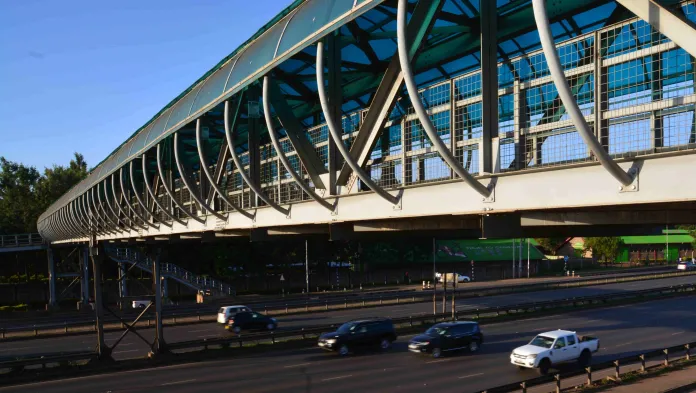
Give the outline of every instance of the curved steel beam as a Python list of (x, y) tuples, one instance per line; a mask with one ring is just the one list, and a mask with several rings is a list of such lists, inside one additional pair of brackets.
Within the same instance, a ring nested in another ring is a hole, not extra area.
[(143, 225), (151, 226), (156, 229), (159, 229), (159, 227), (153, 223), (151, 223), (131, 205), (130, 199), (127, 194), (125, 188), (123, 172), (123, 167), (119, 167), (119, 173), (121, 192), (126, 203), (129, 209), (139, 218), (143, 221)]
[(441, 139), (431, 121), (426, 109), (422, 103), (414, 77), (408, 52), (407, 33), (406, 29), (407, 19), (406, 13), (408, 4), (408, 0), (399, 0), (397, 12), (397, 38), (399, 59), (406, 87), (414, 109), (419, 119), (431, 142), (440, 155), (450, 168), (465, 182), (481, 195), (485, 197), (489, 197), (492, 191), (478, 181), (457, 161), (452, 152)]
[(266, 75), (263, 80), (263, 103), (264, 115), (269, 135), (280, 160), (288, 172), (301, 189), (305, 191), (309, 196), (330, 211), (334, 211), (334, 205), (328, 202), (321, 197), (305, 183), (304, 179), (295, 172), (280, 144), (276, 135), (272, 121), (269, 100), (269, 79)]
[(85, 199), (86, 209), (88, 213), (92, 218), (95, 224), (95, 229), (103, 234), (106, 233), (111, 232), (107, 230), (101, 217), (96, 214), (96, 210), (92, 206), (92, 201), (91, 197), (93, 188), (91, 188), (85, 191)]
[[(251, 179), (245, 171), (241, 161), (236, 151), (236, 147), (234, 143), (232, 132), (233, 131), (230, 126), (229, 111), (229, 101), (225, 101), (224, 112), (224, 127), (229, 149), (235, 165), (243, 179), (252, 190), (257, 195), (267, 204), (279, 212), (287, 216), (289, 215), (289, 210), (282, 207), (266, 196), (266, 195)], [(239, 112), (242, 101), (242, 96), (241, 93), (237, 105), (237, 109), (235, 112), (235, 119)]]
[(87, 231), (82, 222), (77, 217), (75, 206), (75, 200), (69, 202), (66, 206), (67, 206), (66, 214), (66, 218), (76, 229), (78, 234), (84, 236), (89, 236), (89, 231)]
[(191, 214), (188, 210), (184, 209), (181, 205), (176, 199), (171, 189), (167, 183), (166, 179), (162, 165), (161, 158), (161, 143), (158, 143), (156, 153), (157, 151), (157, 161), (158, 171), (161, 181), (163, 187), (173, 203), (185, 214), (189, 217), (203, 224), (205, 221), (196, 215)]
[[(164, 214), (173, 220), (180, 224), (185, 226), (187, 224), (178, 218), (177, 218), (160, 204), (150, 183), (147, 173), (146, 152), (144, 152), (142, 156), (142, 164), (143, 178), (145, 186), (148, 192), (152, 198), (154, 202)], [(162, 222), (162, 220), (159, 221)]]
[(318, 92), (323, 113), (331, 136), (337, 148), (347, 163), (360, 179), (365, 184), (378, 195), (394, 205), (398, 204), (400, 197), (392, 195), (376, 184), (368, 174), (360, 167), (344, 145), (341, 135), (335, 123), (331, 112), (329, 106), (328, 98), (325, 87), (324, 74), (324, 60), (323, 41), (317, 42), (316, 65), (316, 75), (318, 88)]
[(633, 181), (632, 177), (623, 170), (608, 154), (589, 127), (571, 91), (564, 73), (553, 39), (546, 10), (545, 0), (533, 0), (533, 5), (534, 15), (540, 38), (544, 54), (555, 86), (566, 110), (569, 114), (574, 125), (585, 143), (590, 149), (603, 167), (616, 179), (625, 186), (630, 185)]
[(51, 215), (50, 219), (51, 225), (55, 225), (58, 229), (58, 234), (68, 238), (72, 237), (72, 233), (64, 223), (61, 216), (62, 212), (59, 210), (55, 212)]
[(82, 209), (89, 223), (92, 233), (95, 235), (101, 234), (101, 230), (100, 230), (98, 221), (97, 221), (89, 208), (88, 201), (88, 193), (86, 192), (80, 196), (81, 205)]
[[(219, 196), (236, 211), (248, 218), (253, 219), (253, 215), (242, 209), (235, 203), (230, 200), (227, 194), (222, 191), (212, 175), (208, 166), (208, 163), (203, 150), (203, 142), (201, 134), (200, 118), (196, 120), (196, 140), (200, 163), (204, 173), (212, 187)], [(217, 165), (225, 165), (225, 163), (218, 162)]]
[[(227, 217), (217, 212), (208, 205), (199, 195), (196, 191), (193, 186), (189, 181), (188, 177), (183, 164), (180, 159), (179, 150), (179, 132), (174, 133), (174, 150), (175, 160), (180, 176), (185, 187), (189, 190), (190, 194), (195, 201), (205, 210), (216, 217), (221, 220), (227, 220)], [(197, 119), (197, 128), (199, 125), (201, 119)]]
[(99, 191), (98, 187), (99, 183), (91, 188), (91, 199), (94, 209), (98, 216), (102, 221), (103, 225), (107, 230), (109, 232), (114, 233), (118, 233), (120, 228), (113, 225), (113, 223), (105, 213), (102, 206), (100, 202), (98, 203), (97, 199), (94, 194), (96, 189), (97, 194)]
[[(134, 231), (138, 231), (124, 220), (121, 220), (118, 212), (113, 208), (107, 189), (108, 185), (105, 178), (103, 181), (104, 189), (105, 201), (107, 206), (113, 215), (116, 221), (116, 225), (120, 227), (119, 223), (122, 222), (124, 227), (121, 229), (127, 232)], [(99, 199), (100, 197), (99, 193), (98, 195)]]
[[(135, 220), (131, 219), (131, 217), (127, 214), (128, 210), (124, 209), (121, 204), (118, 200), (118, 196), (115, 187), (115, 172), (110, 175), (111, 179), (112, 195), (114, 199), (114, 203), (115, 203), (119, 211), (119, 213), (123, 214), (124, 218), (124, 222), (127, 221), (129, 222), (129, 227), (130, 227), (137, 231), (134, 227), (138, 227), (146, 230), (147, 228), (140, 224)], [(127, 199), (125, 202), (128, 203)]]
[[(96, 190), (98, 205), (104, 216), (111, 224), (111, 226), (115, 232), (124, 232), (124, 229), (119, 226), (118, 221), (114, 221), (108, 213), (104, 207), (104, 203), (101, 199), (99, 186), (103, 183), (102, 182), (96, 183)], [(105, 196), (106, 194), (106, 190), (104, 190)]]
[(166, 226), (172, 226), (164, 222), (163, 222), (156, 217), (153, 212), (151, 212), (143, 200), (141, 196), (136, 187), (134, 177), (134, 167), (133, 162), (134, 164), (135, 159), (130, 161), (129, 166), (130, 181), (131, 187), (135, 195), (138, 202), (145, 212), (151, 216), (154, 222), (156, 220)]
[(79, 206), (78, 199), (72, 200), (71, 215), (74, 220), (81, 229), (84, 236), (88, 237), (92, 235), (88, 224), (84, 219), (80, 211)]
[(77, 197), (76, 202), (77, 209), (79, 217), (81, 217), (85, 223), (87, 231), (90, 236), (96, 234), (96, 231), (92, 221), (89, 216), (85, 209), (83, 198), (84, 194), (82, 194)]

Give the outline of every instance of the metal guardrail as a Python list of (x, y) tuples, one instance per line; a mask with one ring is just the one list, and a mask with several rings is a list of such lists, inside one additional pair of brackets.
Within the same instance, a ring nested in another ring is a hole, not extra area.
[[(508, 315), (516, 315), (521, 313), (536, 312), (552, 309), (564, 308), (596, 303), (606, 303), (612, 300), (638, 298), (656, 294), (661, 295), (688, 292), (696, 292), (696, 284), (686, 284), (684, 285), (630, 292), (624, 292), (541, 302), (533, 302), (507, 306), (489, 307), (455, 312), (454, 319), (474, 319), (478, 320), (487, 315), (495, 316)], [(172, 350), (202, 347), (207, 348), (214, 345), (237, 345), (242, 348), (244, 341), (251, 342), (269, 341), (274, 344), (277, 339), (296, 337), (306, 338), (316, 336), (321, 333), (331, 331), (340, 325), (331, 324), (299, 329), (274, 331), (267, 333), (263, 333), (240, 335), (232, 337), (225, 337), (169, 343), (168, 348)], [(436, 323), (440, 321), (449, 320), (453, 317), (452, 313), (437, 313), (439, 314), (401, 317), (391, 319), (396, 328), (409, 328), (431, 322)]]
[[(555, 385), (553, 389), (559, 393), (562, 389), (562, 381), (583, 375), (586, 375), (585, 386), (591, 386), (593, 382), (592, 373), (610, 369), (614, 369), (613, 377), (619, 380), (621, 373), (621, 367), (633, 364), (640, 363), (639, 369), (642, 373), (648, 369), (660, 366), (669, 366), (670, 362), (670, 357), (683, 351), (683, 355), (686, 360), (691, 360), (691, 348), (696, 347), (696, 342), (691, 342), (640, 354), (627, 356), (613, 360), (589, 366), (583, 369), (577, 370), (534, 378), (523, 381), (499, 386), (480, 391), (480, 393), (501, 393), (518, 392), (527, 393), (528, 389), (538, 386), (551, 384)], [(661, 358), (659, 363), (649, 367), (645, 364), (653, 358)]]
[[(255, 303), (246, 303), (249, 307), (273, 316), (305, 313), (312, 312), (325, 312), (341, 309), (371, 307), (388, 304), (399, 304), (403, 302), (430, 302), (432, 298), (432, 291), (426, 291), (420, 292), (408, 291), (394, 294), (381, 294), (374, 296), (364, 296), (359, 299), (352, 299), (348, 297), (313, 301), (305, 300), (297, 300), (271, 306), (255, 307)], [(482, 289), (472, 288), (457, 289), (456, 296), (461, 299), (466, 298), (534, 291), (548, 289), (563, 289), (586, 286), (667, 278), (696, 275), (694, 271), (688, 272), (679, 272), (629, 276), (617, 276), (609, 278), (590, 278), (561, 283), (542, 283), (499, 287)], [(92, 318), (77, 322), (66, 322), (42, 324), (12, 328), (0, 328), (0, 338), (5, 339), (7, 333), (20, 332), (33, 332), (38, 338), (41, 330), (49, 330), (64, 329), (64, 333), (70, 333), (70, 329), (75, 329), (95, 326), (96, 319)], [(180, 313), (165, 313), (165, 317), (171, 320), (173, 324), (177, 324), (177, 319), (196, 318), (194, 322), (211, 322), (216, 320), (215, 312), (219, 306), (215, 306), (208, 309), (199, 309), (194, 312)], [(105, 318), (104, 323), (119, 323), (117, 318)], [(207, 312), (212, 314), (208, 317), (201, 314)], [(149, 324), (150, 319), (143, 321)], [(129, 312), (122, 315), (129, 316)], [(637, 290), (629, 293), (637, 293)]]
[(44, 240), (39, 233), (28, 233), (26, 234), (0, 235), (0, 248), (10, 247), (14, 248), (15, 247), (41, 246), (45, 244)]
[(97, 359), (97, 353), (93, 351), (80, 351), (82, 352), (57, 353), (42, 355), (20, 356), (16, 357), (15, 360), (5, 361), (0, 361), (0, 370), (7, 369), (15, 371), (20, 371), (27, 367), (35, 365), (41, 365), (44, 369), (49, 364), (59, 364), (70, 361), (89, 360)]
[[(222, 295), (234, 295), (236, 292), (231, 285), (215, 279), (195, 274), (174, 264), (163, 262), (161, 265), (161, 273), (163, 277), (171, 278), (176, 280), (195, 289), (204, 291), (209, 290)], [(153, 263), (152, 259), (136, 251), (126, 248), (112, 248), (110, 247), (106, 250), (110, 257), (120, 262), (125, 262), (136, 265), (145, 271), (152, 272)]]

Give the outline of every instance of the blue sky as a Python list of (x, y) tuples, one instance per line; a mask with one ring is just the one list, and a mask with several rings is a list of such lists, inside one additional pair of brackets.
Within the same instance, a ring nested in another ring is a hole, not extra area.
[(147, 0), (97, 1), (89, 0), (0, 0), (0, 137), (0, 156), (37, 167), (40, 171), (55, 164), (67, 164), (75, 152), (83, 153), (90, 167), (96, 165), (171, 100), (242, 43), (293, 0)]

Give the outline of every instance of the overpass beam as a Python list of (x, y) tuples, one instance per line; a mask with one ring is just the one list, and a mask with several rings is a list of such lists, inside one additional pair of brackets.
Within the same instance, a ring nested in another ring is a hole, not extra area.
[(617, 180), (624, 186), (629, 186), (633, 181), (632, 176), (625, 172), (611, 157), (598, 140), (587, 123), (572, 93), (562, 67), (553, 39), (546, 10), (546, 0), (533, 0), (534, 17), (537, 25), (544, 54), (553, 80), (562, 102), (570, 116), (575, 127), (585, 143), (604, 168)]
[(421, 100), (411, 67), (411, 62), (409, 50), (406, 24), (408, 0), (399, 0), (397, 15), (397, 28), (398, 48), (399, 58), (404, 79), (414, 109), (422, 125), (433, 145), (447, 165), (465, 182), (486, 199), (492, 195), (492, 191), (477, 181), (462, 165), (454, 156), (453, 153), (441, 139), (430, 118)]
[[(236, 145), (234, 141), (234, 131), (241, 112), (241, 108), (243, 101), (243, 93), (240, 93), (238, 99), (234, 115), (230, 121), (229, 106), (229, 101), (225, 101), (224, 112), (224, 120), (225, 132), (230, 152), (235, 165), (239, 172), (242, 178), (257, 196), (277, 211), (289, 217), (290, 211), (282, 207), (266, 196), (259, 186), (257, 181), (247, 174), (236, 150)], [(251, 145), (248, 146), (251, 152)]]
[(48, 306), (50, 310), (56, 307), (58, 303), (57, 299), (56, 286), (55, 260), (53, 249), (49, 246), (47, 249), (47, 254), (49, 286), (49, 299)]
[[(271, 96), (274, 96), (274, 103), (283, 102), (287, 105), (281, 95), (280, 88), (274, 89), (273, 95), (269, 90), (270, 81), (268, 75), (263, 78), (263, 103), (264, 115), (266, 122), (268, 132), (273, 145), (280, 160), (290, 175), (301, 189), (322, 206), (330, 211), (334, 211), (334, 205), (328, 202), (318, 195), (307, 184), (304, 180), (295, 170), (288, 159), (280, 144), (273, 125), (273, 120), (271, 115), (270, 100)], [(289, 114), (285, 107), (280, 103), (281, 112), (286, 112), (284, 116), (292, 117), (297, 123), (299, 123), (290, 110)], [(286, 124), (290, 124), (289, 118), (286, 118)], [(302, 158), (302, 156), (298, 150), (297, 154)], [(307, 141), (306, 138), (302, 137), (303, 140)], [(278, 108), (275, 104), (273, 108)], [(314, 187), (318, 187), (316, 183)], [(290, 130), (287, 134), (290, 135)]]

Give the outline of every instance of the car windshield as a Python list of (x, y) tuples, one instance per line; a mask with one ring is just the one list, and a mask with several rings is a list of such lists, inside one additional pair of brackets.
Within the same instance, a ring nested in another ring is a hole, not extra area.
[(426, 331), (426, 334), (432, 336), (444, 335), (447, 331), (447, 329), (446, 327), (442, 327), (434, 326), (432, 327)]
[(353, 331), (357, 327), (357, 323), (351, 322), (347, 323), (346, 323), (339, 327), (337, 331), (339, 333), (348, 333)]
[(528, 344), (531, 345), (546, 348), (551, 348), (552, 345), (554, 341), (554, 339), (549, 337), (543, 336), (537, 336)]

